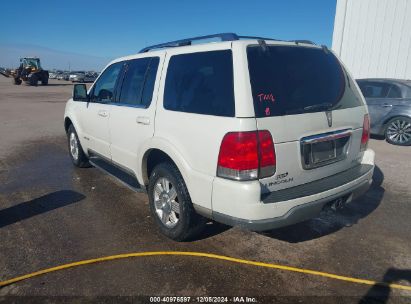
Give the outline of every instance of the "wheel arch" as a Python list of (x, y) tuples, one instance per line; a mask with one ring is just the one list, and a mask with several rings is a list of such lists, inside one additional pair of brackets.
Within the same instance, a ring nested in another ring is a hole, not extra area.
[(66, 116), (64, 120), (64, 128), (66, 133), (67, 133), (70, 126), (70, 125), (74, 125), (71, 119), (67, 116)]
[[(152, 171), (157, 164), (167, 161), (173, 163), (179, 170), (182, 175), (181, 165), (179, 166), (176, 161), (175, 162), (172, 156), (171, 156), (166, 152), (159, 148), (149, 148), (144, 154), (142, 159), (141, 170), (142, 179), (145, 186), (147, 186), (149, 182), (149, 178), (151, 174)], [(169, 153), (172, 154), (174, 153)]]
[(411, 119), (411, 115), (409, 115), (402, 113), (394, 113), (384, 120), (383, 125), (384, 135), (386, 130), (386, 129), (389, 122), (394, 119), (404, 117), (410, 119)]

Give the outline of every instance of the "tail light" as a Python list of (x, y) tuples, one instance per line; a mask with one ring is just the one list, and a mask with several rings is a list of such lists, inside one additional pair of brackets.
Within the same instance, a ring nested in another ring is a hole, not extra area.
[(276, 158), (273, 141), (269, 131), (266, 130), (262, 131), (240, 132), (231, 132), (226, 134), (223, 139), (221, 145), (218, 159), (217, 176), (230, 179), (239, 180), (252, 180), (273, 175), (275, 172)]
[(368, 143), (370, 135), (370, 124), (369, 115), (367, 114), (365, 114), (363, 124), (363, 130), (361, 140), (361, 145), (360, 149), (361, 151), (365, 151), (367, 148)]

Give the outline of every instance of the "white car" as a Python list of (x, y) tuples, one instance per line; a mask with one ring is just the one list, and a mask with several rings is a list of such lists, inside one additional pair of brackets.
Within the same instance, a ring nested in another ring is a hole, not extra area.
[[(330, 50), (306, 41), (279, 41), (256, 37), (242, 37), (235, 34), (225, 33), (170, 42), (146, 48), (134, 55), (117, 59), (108, 64), (91, 88), (87, 92), (84, 84), (75, 85), (72, 98), (66, 104), (64, 123), (68, 138), (70, 157), (77, 167), (95, 166), (113, 175), (134, 190), (148, 192), (150, 209), (162, 233), (175, 240), (181, 241), (194, 238), (209, 219), (253, 230), (267, 230), (296, 223), (317, 216), (322, 209), (340, 207), (363, 194), (371, 185), (374, 167), (374, 152), (367, 148), (369, 137), (369, 122), (367, 106), (356, 83), (343, 65)], [(190, 44), (194, 41), (221, 38), (221, 42)]]

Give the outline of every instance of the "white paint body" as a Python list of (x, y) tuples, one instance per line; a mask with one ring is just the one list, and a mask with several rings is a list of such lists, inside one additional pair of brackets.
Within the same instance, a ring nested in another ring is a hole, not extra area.
[(356, 79), (363, 78), (388, 78), (411, 79), (411, 1), (407, 0), (337, 0), (332, 46), (333, 51), (338, 55)]
[[(284, 216), (293, 207), (336, 194), (365, 181), (369, 184), (372, 179), (372, 172), (366, 176), (335, 189), (309, 196), (273, 204), (265, 204), (261, 202), (262, 191), (274, 191), (304, 184), (342, 172), (357, 164), (364, 163), (374, 164), (374, 153), (370, 150), (360, 153), (360, 143), (363, 119), (367, 109), (362, 99), (363, 106), (349, 109), (333, 111), (334, 117), (333, 127), (329, 128), (324, 112), (263, 118), (255, 118), (246, 51), (246, 46), (257, 43), (256, 39), (240, 41), (201, 44), (145, 53), (117, 59), (111, 63), (138, 58), (159, 56), (160, 60), (152, 102), (147, 109), (109, 104), (92, 105), (85, 102), (76, 102), (71, 99), (67, 102), (65, 114), (73, 123), (85, 152), (91, 149), (102, 154), (118, 164), (133, 172), (141, 185), (148, 185), (148, 180), (144, 162), (146, 153), (152, 149), (159, 149), (168, 155), (176, 164), (184, 179), (195, 207), (229, 216), (246, 220), (259, 220)], [(235, 110), (235, 117), (222, 117), (165, 110), (163, 106), (163, 97), (167, 68), (171, 56), (178, 54), (209, 51), (232, 49), (233, 55)], [(258, 129), (270, 131), (274, 140), (277, 160), (276, 174), (267, 178), (251, 181), (235, 181), (222, 178), (216, 176), (218, 156), (221, 142), (226, 133), (236, 131), (253, 131)], [(302, 137), (343, 129), (353, 129), (348, 156), (345, 160), (313, 170), (302, 169), (299, 144)], [(286, 172), (294, 179), (287, 184), (269, 185), (280, 174)], [(267, 44), (296, 45), (290, 42), (267, 42)], [(148, 119), (148, 124), (142, 124), (137, 121), (142, 117)], [(108, 115), (104, 117), (99, 115), (99, 111), (106, 111)], [(310, 44), (303, 47), (318, 47)]]

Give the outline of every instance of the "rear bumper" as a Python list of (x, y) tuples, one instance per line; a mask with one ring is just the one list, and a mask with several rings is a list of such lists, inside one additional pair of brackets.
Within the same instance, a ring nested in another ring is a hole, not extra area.
[[(367, 150), (364, 156), (363, 161), (359, 166), (324, 179), (307, 184), (270, 193), (266, 196), (260, 197), (261, 191), (257, 185), (251, 183), (238, 188), (239, 192), (234, 195), (235, 201), (229, 202), (227, 200), (225, 206), (234, 204), (236, 208), (221, 212), (218, 210), (219, 200), (226, 198), (226, 191), (230, 191), (230, 189), (224, 181), (219, 181), (213, 185), (213, 207), (212, 218), (217, 221), (232, 226), (239, 226), (250, 230), (259, 231), (263, 231), (290, 225), (315, 217), (319, 214), (326, 204), (339, 198), (344, 198), (348, 202), (357, 198), (367, 191), (372, 182), (372, 177), (374, 169), (374, 152), (371, 150)], [(258, 199), (255, 195), (255, 191), (258, 188)], [(257, 201), (249, 201), (254, 198)], [(219, 185), (221, 182), (224, 186)], [(231, 187), (231, 191), (235, 189)]]

